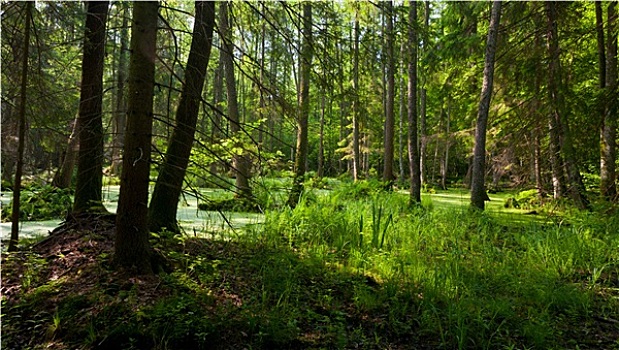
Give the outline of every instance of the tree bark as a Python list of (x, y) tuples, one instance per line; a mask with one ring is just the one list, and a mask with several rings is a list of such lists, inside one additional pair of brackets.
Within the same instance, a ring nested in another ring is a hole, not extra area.
[(126, 56), (128, 37), (128, 4), (120, 1), (118, 4), (123, 7), (122, 16), (122, 24), (120, 38), (120, 47), (118, 57), (117, 79), (116, 100), (113, 123), (113, 141), (111, 161), (111, 167), (110, 171), (111, 175), (116, 176), (121, 173), (122, 156), (121, 152), (124, 144), (124, 134), (126, 126), (126, 107), (124, 91), (125, 87), (126, 71)]
[(114, 261), (120, 266), (138, 274), (142, 273), (147, 274), (153, 272), (151, 261), (151, 250), (149, 241), (148, 214), (147, 203), (148, 199), (153, 113), (153, 97), (154, 89), (158, 11), (159, 3), (154, 1), (144, 2), (134, 2), (130, 47), (131, 51), (128, 80), (128, 99), (126, 141), (124, 146), (120, 193), (117, 212)]
[(67, 147), (63, 161), (52, 181), (52, 186), (59, 188), (70, 188), (72, 177), (79, 150), (79, 145), (77, 123), (77, 115), (72, 124), (71, 130), (72, 130), (67, 142)]
[(106, 211), (102, 203), (103, 135), (102, 108), (103, 86), (103, 75), (105, 52), (106, 26), (109, 1), (88, 1), (87, 6), (87, 11), (83, 61), (78, 123), (77, 122), (79, 145), (78, 164), (76, 188), (73, 209), (73, 213)]
[[(427, 116), (427, 90), (425, 86), (427, 79), (427, 72), (424, 67), (422, 71), (422, 86), (420, 96), (420, 174), (421, 185), (427, 183), (427, 169), (426, 161), (427, 157), (426, 153), (427, 147), (427, 128), (426, 124)], [(424, 20), (423, 49), (424, 55), (426, 55), (429, 37), (428, 33), (429, 29), (430, 1), (425, 1)]]
[(193, 144), (197, 123), (200, 104), (212, 43), (215, 12), (215, 3), (211, 1), (195, 1), (195, 20), (192, 41), (186, 67), (185, 78), (176, 115), (176, 121), (162, 165), (161, 165), (150, 203), (149, 210), (149, 227), (152, 232), (158, 232), (165, 228), (176, 233), (181, 233), (176, 219), (178, 204)]
[(352, 166), (353, 180), (356, 181), (359, 179), (359, 175), (361, 171), (360, 164), (360, 159), (361, 155), (359, 137), (360, 139), (359, 112), (360, 107), (359, 104), (359, 38), (360, 34), (359, 25), (359, 4), (355, 4), (355, 14), (353, 48), (353, 95), (354, 93), (352, 104), (353, 113), (352, 120), (353, 127), (352, 134), (352, 154), (353, 168)]
[[(234, 138), (241, 138), (241, 133), (240, 118), (236, 85), (234, 70), (233, 45), (231, 37), (232, 36), (229, 25), (228, 12), (229, 2), (222, 2), (220, 6), (220, 21), (219, 26), (223, 50), (222, 54), (224, 59), (224, 70), (226, 86), (228, 118), (230, 123), (230, 136)], [(250, 166), (248, 157), (243, 150), (241, 154), (234, 154), (232, 167), (235, 178), (236, 193), (236, 197), (242, 198), (250, 200), (252, 196), (249, 184), (250, 173)], [(235, 148), (244, 147), (239, 141)]]
[(408, 64), (408, 137), (409, 165), (411, 177), (410, 180), (410, 204), (421, 204), (421, 188), (419, 154), (418, 125), (418, 115), (417, 78), (418, 38), (416, 26), (417, 18), (417, 0), (410, 0), (409, 5), (408, 47), (411, 53)]
[[(604, 117), (600, 133), (601, 135), (601, 142), (600, 173), (601, 179), (600, 184), (602, 196), (609, 200), (617, 200), (616, 175), (616, 153), (617, 119), (617, 88), (618, 84), (617, 67), (617, 36), (616, 27), (617, 19), (616, 2), (609, 2), (607, 12), (608, 17), (607, 26), (607, 45), (605, 67), (605, 102)], [(599, 3), (596, 1), (596, 10)]]
[(487, 196), (485, 185), (485, 156), (486, 130), (491, 98), (493, 89), (493, 80), (496, 48), (501, 10), (501, 1), (494, 0), (492, 5), (492, 9), (489, 29), (486, 49), (483, 81), (476, 127), (472, 177), (471, 182), (471, 203), (472, 207), (484, 210)]
[(312, 33), (312, 11), (311, 2), (303, 2), (303, 40), (300, 57), (300, 66), (299, 103), (299, 112), (297, 118), (297, 138), (295, 162), (295, 172), (292, 187), (288, 201), (288, 205), (292, 208), (296, 206), (303, 192), (303, 179), (306, 171), (305, 166), (308, 150), (308, 119), (310, 108), (309, 92), (310, 88), (310, 76), (313, 52), (312, 48), (313, 44)]
[(15, 176), (13, 187), (11, 236), (7, 250), (10, 252), (17, 250), (17, 246), (19, 239), (19, 227), (21, 188), (21, 181), (23, 170), (23, 157), (25, 145), (26, 117), (26, 111), (28, 76), (28, 67), (30, 34), (30, 30), (32, 18), (32, 13), (33, 1), (27, 1), (25, 8), (25, 30), (23, 45), (23, 50), (21, 78), (19, 117), (18, 132), (18, 140)]
[[(384, 160), (383, 181), (387, 182), (390, 187), (395, 178), (393, 173), (394, 159), (394, 147), (395, 125), (394, 105), (395, 93), (394, 53), (393, 44), (394, 40), (393, 19), (393, 5), (392, 0), (388, 0), (384, 4), (387, 12), (386, 37), (387, 90), (385, 112), (384, 151)], [(409, 117), (410, 119), (410, 110)]]
[(559, 147), (562, 152), (565, 168), (567, 171), (569, 187), (568, 191), (576, 206), (581, 209), (589, 209), (589, 203), (585, 196), (585, 190), (579, 170), (578, 165), (574, 157), (574, 150), (571, 138), (567, 116), (564, 110), (564, 100), (562, 91), (559, 43), (557, 25), (558, 18), (557, 9), (557, 3), (553, 1), (546, 1), (545, 5), (547, 20), (547, 38), (549, 58), (548, 88), (551, 106), (551, 119), (556, 121), (556, 126), (559, 132)]

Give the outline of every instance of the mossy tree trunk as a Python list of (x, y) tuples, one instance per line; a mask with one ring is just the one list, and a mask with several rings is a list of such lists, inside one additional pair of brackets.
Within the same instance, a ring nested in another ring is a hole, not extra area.
[(117, 212), (114, 261), (119, 266), (138, 274), (152, 273), (151, 256), (147, 213), (151, 148), (153, 113), (153, 95), (155, 76), (156, 46), (158, 14), (159, 3), (151, 1), (147, 2), (138, 1), (134, 3), (130, 47), (131, 51), (128, 80), (128, 101), (126, 139), (124, 146), (120, 193)]
[(88, 1), (87, 5), (86, 28), (85, 32), (79, 112), (77, 123), (79, 144), (78, 163), (76, 188), (73, 209), (73, 213), (106, 211), (102, 204), (103, 144), (102, 100), (103, 94), (103, 75), (105, 52), (106, 28), (109, 1)]
[(187, 63), (184, 82), (181, 93), (180, 100), (176, 113), (176, 124), (173, 130), (163, 162), (159, 170), (159, 174), (153, 192), (149, 208), (149, 226), (151, 231), (158, 232), (165, 228), (176, 233), (180, 233), (176, 218), (178, 205), (195, 135), (201, 98), (211, 49), (215, 14), (215, 3), (211, 1), (196, 1), (195, 7), (196, 11), (192, 42)]

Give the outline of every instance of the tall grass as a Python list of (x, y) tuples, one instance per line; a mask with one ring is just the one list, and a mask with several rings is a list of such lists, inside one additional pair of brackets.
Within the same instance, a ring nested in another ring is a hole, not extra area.
[[(394, 193), (368, 192), (361, 200), (352, 200), (335, 191), (330, 195), (303, 200), (297, 208), (267, 213), (264, 230), (255, 238), (272, 246), (285, 246), (315, 261), (322, 261), (330, 269), (364, 276), (381, 287), (355, 286), (351, 297), (359, 311), (386, 313), (386, 334), (423, 337), (438, 340), (436, 345), (448, 348), (560, 348), (565, 346), (562, 336), (569, 327), (577, 327), (591, 320), (593, 313), (600, 311), (598, 294), (611, 283), (602, 277), (618, 272), (619, 266), (619, 222), (615, 219), (592, 214), (582, 215), (554, 224), (542, 224), (533, 221), (510, 224), (487, 213), (470, 213), (464, 209), (450, 208), (432, 209), (431, 203), (425, 202), (422, 208), (409, 208), (406, 196)], [(602, 307), (605, 313), (619, 315), (619, 302)]]

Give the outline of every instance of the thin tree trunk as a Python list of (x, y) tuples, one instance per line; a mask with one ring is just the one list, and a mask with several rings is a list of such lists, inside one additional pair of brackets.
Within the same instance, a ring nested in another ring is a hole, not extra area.
[(73, 209), (73, 213), (107, 211), (102, 203), (103, 136), (102, 108), (103, 86), (103, 75), (105, 52), (106, 26), (109, 1), (88, 1), (87, 6), (86, 26), (84, 44), (84, 52), (82, 64), (82, 75), (78, 122), (79, 140), (78, 170)]
[[(616, 2), (609, 2), (607, 12), (608, 17), (607, 28), (607, 43), (608, 47), (606, 51), (605, 88), (606, 106), (601, 131), (601, 142), (600, 173), (601, 179), (600, 184), (602, 196), (610, 200), (616, 200), (617, 196), (617, 191), (615, 183), (616, 175), (616, 140), (617, 130), (617, 86), (618, 82), (617, 71), (617, 36), (616, 27), (617, 19)], [(596, 9), (599, 3), (596, 2)]]
[(195, 20), (191, 45), (186, 68), (185, 77), (176, 114), (176, 124), (173, 130), (164, 159), (159, 171), (149, 207), (149, 227), (152, 232), (158, 232), (165, 228), (176, 233), (181, 233), (176, 220), (178, 204), (193, 144), (197, 123), (200, 104), (212, 43), (215, 12), (215, 3), (210, 1), (195, 1)]
[(309, 98), (311, 66), (313, 53), (312, 48), (313, 43), (312, 34), (312, 11), (311, 2), (303, 2), (303, 43), (301, 49), (300, 62), (300, 66), (299, 103), (299, 113), (297, 117), (297, 139), (295, 163), (295, 173), (293, 181), (293, 186), (288, 200), (288, 204), (291, 208), (295, 208), (303, 191), (303, 180), (305, 173), (305, 162), (307, 158), (308, 148), (308, 119), (310, 108), (310, 102)]
[(535, 182), (538, 195), (541, 199), (544, 195), (544, 192), (542, 180), (541, 165), (541, 148), (539, 130), (540, 129), (536, 128), (532, 131), (533, 137), (532, 136), (533, 148), (533, 152), (534, 174)]
[[(427, 145), (427, 128), (426, 124), (427, 116), (427, 90), (425, 86), (427, 81), (427, 70), (423, 67), (422, 74), (422, 86), (420, 96), (420, 163), (420, 180), (422, 185), (427, 183), (426, 155)], [(424, 20), (423, 49), (424, 55), (426, 54), (429, 37), (428, 33), (429, 29), (430, 1), (425, 1)]]
[(324, 131), (325, 117), (326, 93), (323, 89), (321, 92), (321, 105), (319, 133), (319, 141), (318, 160), (317, 177), (322, 179), (324, 170)]
[(557, 23), (558, 19), (557, 8), (557, 3), (553, 1), (547, 1), (545, 4), (547, 20), (547, 35), (549, 59), (548, 89), (550, 95), (551, 111), (552, 119), (556, 120), (556, 126), (559, 130), (559, 145), (564, 157), (564, 166), (567, 171), (569, 187), (569, 193), (578, 208), (583, 209), (589, 209), (589, 203), (585, 196), (585, 190), (579, 170), (578, 165), (574, 157), (574, 150), (571, 138), (568, 121), (564, 109), (564, 100), (562, 90), (559, 43), (558, 36)]
[(151, 153), (153, 110), (153, 99), (155, 76), (155, 65), (158, 13), (159, 2), (140, 2), (134, 2), (130, 47), (131, 51), (128, 80), (128, 96), (126, 140), (124, 147), (120, 192), (117, 213), (114, 261), (120, 266), (138, 274), (142, 273), (147, 274), (152, 273), (151, 256), (152, 252), (149, 244), (148, 211), (147, 207)]
[(22, 69), (21, 74), (20, 104), (19, 111), (18, 142), (15, 176), (13, 188), (11, 236), (7, 250), (11, 252), (17, 250), (17, 246), (19, 239), (19, 224), (20, 210), (21, 184), (23, 169), (23, 157), (25, 145), (26, 117), (26, 111), (28, 76), (28, 63), (29, 53), (30, 31), (32, 16), (33, 1), (27, 1), (25, 8), (25, 31), (23, 45)]
[(52, 186), (59, 188), (70, 188), (72, 177), (79, 150), (79, 145), (77, 123), (77, 115), (72, 124), (72, 130), (67, 142), (67, 147), (63, 161), (52, 181)]
[(399, 183), (404, 184), (405, 182), (404, 146), (404, 120), (407, 115), (406, 109), (405, 94), (406, 85), (405, 84), (404, 77), (406, 73), (406, 67), (405, 63), (406, 49), (405, 43), (406, 42), (402, 41), (400, 49), (400, 61), (401, 65), (399, 81), (400, 92), (399, 97), (399, 128), (398, 143), (399, 165)]
[[(228, 117), (230, 124), (230, 129), (231, 137), (240, 138), (241, 134), (240, 118), (236, 85), (234, 70), (234, 63), (232, 33), (230, 29), (228, 15), (228, 7), (230, 6), (228, 2), (222, 2), (220, 5), (220, 21), (219, 26), (220, 32), (223, 42), (222, 46), (223, 50), (222, 54), (224, 58), (224, 69), (226, 85), (227, 99)], [(233, 154), (233, 172), (235, 176), (236, 196), (245, 199), (250, 200), (252, 196), (249, 184), (250, 173), (250, 166), (248, 157), (243, 149), (242, 154)], [(240, 143), (236, 147), (243, 147)]]
[[(394, 164), (394, 146), (395, 124), (394, 106), (395, 94), (394, 50), (393, 9), (393, 5), (392, 0), (389, 0), (384, 3), (387, 11), (386, 38), (387, 80), (387, 89), (385, 113), (384, 152), (384, 160), (383, 181), (387, 182), (390, 188), (394, 179), (393, 168)], [(410, 121), (410, 108), (409, 110), (409, 123)], [(409, 71), (410, 74), (410, 66)], [(409, 87), (410, 90), (410, 82)]]
[(120, 42), (120, 51), (118, 55), (116, 101), (113, 123), (113, 141), (111, 161), (111, 174), (115, 176), (121, 173), (122, 156), (121, 152), (124, 144), (124, 133), (126, 125), (126, 106), (124, 93), (126, 74), (126, 56), (128, 37), (128, 13), (127, 4), (123, 2), (118, 3), (123, 7), (122, 16), (122, 24)]
[[(214, 144), (218, 143), (219, 141), (225, 133), (221, 114), (224, 88), (223, 89), (224, 67), (224, 56), (221, 47), (223, 41), (220, 33), (218, 36), (220, 50), (219, 53), (218, 63), (214, 73), (213, 90), (213, 104), (217, 109), (213, 114), (212, 121), (211, 142)], [(213, 161), (210, 166), (210, 174), (217, 174), (219, 161)]]
[(417, 20), (417, 1), (411, 0), (409, 4), (408, 48), (411, 53), (408, 64), (408, 137), (409, 165), (411, 177), (410, 180), (410, 204), (417, 204), (421, 203), (421, 188), (420, 175), (419, 152), (418, 129), (418, 113), (417, 80), (417, 66), (418, 38), (416, 26)]
[(486, 133), (487, 123), (493, 87), (493, 80), (496, 48), (500, 17), (501, 1), (494, 1), (492, 5), (492, 9), (486, 49), (483, 80), (475, 136), (475, 142), (473, 164), (473, 169), (471, 181), (471, 205), (476, 208), (484, 210), (487, 196), (485, 185), (485, 153)]
[(449, 154), (451, 141), (451, 137), (450, 133), (451, 133), (450, 127), (451, 119), (451, 97), (448, 97), (447, 104), (446, 120), (445, 139), (445, 150), (442, 164), (441, 165), (441, 188), (444, 190), (448, 189), (446, 185), (448, 172), (449, 162)]
[(355, 14), (353, 48), (353, 95), (354, 93), (352, 104), (353, 113), (352, 120), (353, 127), (352, 142), (352, 153), (353, 168), (352, 166), (353, 180), (356, 181), (359, 179), (359, 175), (361, 171), (360, 164), (360, 159), (361, 155), (360, 150), (360, 144), (359, 140), (360, 136), (359, 123), (359, 108), (360, 110), (359, 101), (359, 38), (360, 34), (359, 25), (359, 10), (358, 8), (359, 4), (355, 4)]

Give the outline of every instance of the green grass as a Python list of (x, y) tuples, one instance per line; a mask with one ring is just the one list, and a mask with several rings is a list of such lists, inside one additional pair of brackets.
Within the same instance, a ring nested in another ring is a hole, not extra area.
[[(63, 338), (68, 347), (91, 347), (95, 344), (132, 348), (186, 349), (221, 348), (275, 349), (282, 348), (336, 349), (430, 348), (455, 349), (610, 349), (619, 348), (619, 327), (612, 321), (619, 319), (619, 218), (598, 213), (564, 212), (562, 216), (526, 215), (527, 210), (504, 209), (503, 202), (514, 193), (493, 194), (484, 213), (469, 211), (467, 192), (455, 190), (423, 196), (423, 206), (409, 206), (408, 194), (385, 192), (380, 183), (340, 184), (332, 191), (309, 189), (294, 210), (284, 207), (266, 212), (264, 224), (246, 227), (246, 233), (223, 240), (160, 236), (152, 241), (175, 268), (152, 283), (153, 295), (147, 285), (103, 282), (93, 294), (58, 297), (64, 282), (38, 280), (37, 257), (30, 257), (21, 276), (26, 293), (22, 303), (8, 305), (8, 319), (17, 322), (4, 333), (10, 343), (13, 327), (19, 328), (16, 315), (28, 315), (54, 338)], [(57, 300), (56, 308), (45, 313), (35, 312), (37, 300)], [(273, 189), (284, 184), (279, 179), (264, 184)], [(85, 323), (75, 318), (96, 310)]]

